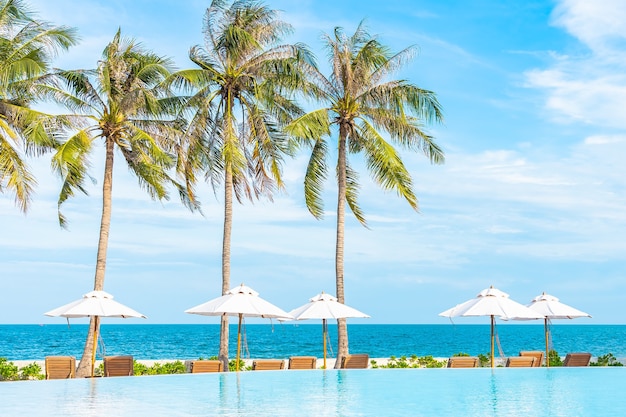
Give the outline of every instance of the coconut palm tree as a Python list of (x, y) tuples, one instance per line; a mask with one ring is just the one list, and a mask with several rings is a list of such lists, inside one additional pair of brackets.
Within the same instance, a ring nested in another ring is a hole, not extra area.
[[(331, 128), (338, 133), (336, 170), (338, 191), (337, 196), (336, 257), (336, 289), (338, 302), (345, 303), (344, 274), (344, 248), (345, 202), (361, 224), (367, 225), (363, 212), (357, 200), (359, 182), (357, 172), (348, 161), (348, 154), (361, 154), (373, 179), (385, 190), (394, 190), (417, 211), (418, 203), (410, 174), (393, 144), (405, 149), (422, 151), (432, 163), (444, 163), (443, 152), (423, 129), (423, 122), (442, 121), (442, 111), (434, 93), (424, 90), (405, 80), (389, 80), (390, 76), (413, 55), (414, 49), (410, 47), (394, 54), (374, 37), (369, 35), (361, 21), (353, 36), (346, 36), (341, 28), (336, 28), (333, 36), (325, 35), (324, 40), (329, 52), (332, 74), (327, 78), (320, 73), (310, 74), (317, 93), (325, 107), (314, 110), (298, 118), (287, 127), (287, 131), (312, 149), (304, 181), (305, 201), (310, 212), (318, 219), (323, 215), (322, 195), (324, 182), (327, 177), (330, 152)], [(342, 358), (348, 354), (348, 336), (345, 318), (338, 321), (338, 349), (336, 367), (340, 366)], [(388, 140), (382, 133), (388, 133)]]
[[(190, 108), (194, 109), (189, 127), (184, 155), (179, 159), (179, 167), (187, 179), (191, 197), (198, 173), (203, 173), (216, 191), (223, 186), (224, 204), (222, 263), (222, 295), (230, 289), (232, 212), (233, 194), (240, 203), (245, 199), (251, 200), (264, 196), (270, 199), (275, 191), (283, 187), (281, 172), (282, 157), (291, 152), (289, 139), (281, 132), (280, 127), (300, 112), (297, 106), (286, 96), (303, 82), (297, 63), (312, 64), (311, 57), (303, 45), (278, 45), (280, 38), (291, 30), (290, 26), (278, 19), (277, 12), (254, 0), (241, 0), (235, 1), (213, 0), (205, 15), (204, 25), (205, 45), (192, 47), (188, 56), (199, 67), (178, 72), (175, 86), (193, 90), (189, 100)], [(221, 324), (219, 358), (224, 364), (224, 369), (228, 369), (228, 318), (223, 316)]]
[(36, 182), (24, 158), (52, 150), (55, 144), (54, 138), (50, 137), (44, 128), (52, 121), (45, 115), (30, 108), (34, 99), (33, 90), (36, 78), (46, 73), (52, 60), (60, 50), (65, 50), (76, 43), (75, 30), (61, 26), (56, 27), (45, 21), (36, 20), (33, 12), (29, 10), (25, 2), (18, 0), (0, 0), (0, 193), (8, 191), (14, 194), (15, 203), (21, 211), (27, 212)]
[[(168, 184), (176, 184), (167, 171), (175, 166), (174, 149), (180, 122), (170, 115), (176, 111), (175, 98), (170, 98), (161, 86), (173, 69), (171, 60), (145, 50), (132, 39), (123, 39), (119, 30), (107, 46), (96, 70), (74, 70), (57, 72), (48, 78), (48, 95), (75, 114), (64, 116), (73, 123), (74, 128), (56, 133), (66, 138), (53, 156), (52, 165), (63, 181), (58, 203), (59, 207), (78, 190), (86, 194), (84, 183), (88, 176), (89, 156), (95, 152), (104, 152), (104, 173), (102, 187), (102, 210), (93, 290), (103, 290), (104, 284), (112, 206), (113, 164), (116, 153), (121, 156), (131, 172), (152, 198), (159, 199), (168, 198)], [(91, 372), (92, 355), (96, 347), (91, 339), (98, 323), (92, 318), (82, 358), (76, 374), (83, 377)], [(59, 220), (63, 226), (67, 222), (59, 209)], [(180, 195), (185, 198), (184, 187), (179, 187)], [(97, 140), (101, 140), (104, 146), (94, 146)]]

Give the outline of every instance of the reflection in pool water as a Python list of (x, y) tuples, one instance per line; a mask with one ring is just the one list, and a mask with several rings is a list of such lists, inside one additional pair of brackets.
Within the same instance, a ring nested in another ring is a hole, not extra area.
[(530, 416), (534, 417), (575, 416), (623, 416), (626, 409), (626, 368), (547, 368), (412, 369), (275, 371), (130, 377), (0, 383), (1, 413), (2, 417), (31, 415), (42, 416), (152, 416), (412, 416)]

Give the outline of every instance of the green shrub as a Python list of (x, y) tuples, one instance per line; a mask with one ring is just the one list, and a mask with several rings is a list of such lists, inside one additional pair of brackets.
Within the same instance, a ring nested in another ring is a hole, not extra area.
[(99, 377), (105, 376), (104, 375), (104, 364), (100, 362), (99, 366), (94, 368), (94, 376)]
[(178, 360), (173, 362), (167, 362), (162, 364), (156, 363), (149, 369), (149, 373), (152, 374), (162, 375), (163, 374), (181, 374), (186, 372), (186, 368), (183, 362)]
[[(239, 359), (239, 369), (240, 371), (247, 370), (251, 370), (251, 366), (246, 367), (245, 362), (243, 359)], [(236, 371), (236, 367), (237, 361), (236, 359), (233, 359), (229, 361), (229, 371)]]
[(149, 374), (149, 370), (148, 366), (138, 362), (135, 360), (133, 363), (133, 371), (134, 375), (147, 375)]
[(431, 355), (427, 355), (429, 356), (425, 356), (418, 358), (418, 361), (421, 367), (430, 368), (441, 368), (447, 365), (447, 361), (445, 360), (438, 361)]
[(612, 353), (608, 353), (608, 354), (600, 356), (597, 358), (597, 362), (592, 362), (591, 361), (590, 366), (623, 366)]
[(482, 367), (487, 367), (489, 366), (491, 361), (490, 356), (491, 355), (485, 354), (479, 354), (478, 356), (479, 362), (479, 366)]
[(402, 356), (399, 358), (394, 357), (396, 356), (391, 356), (386, 365), (385, 368), (416, 368), (420, 366), (415, 356), (413, 356), (408, 361), (406, 356)]
[(548, 356), (549, 362), (549, 366), (551, 367), (555, 367), (562, 366), (563, 364), (561, 358), (556, 350), (549, 350), (549, 354)]
[(41, 366), (34, 362), (33, 363), (25, 366), (20, 369), (20, 374), (19, 378), (22, 380), (41, 380), (45, 378), (42, 372)]
[(0, 356), (0, 381), (4, 381), (17, 380), (19, 379), (18, 367), (14, 363), (7, 360), (8, 359)]
[(372, 368), (439, 368), (444, 367), (447, 361), (439, 361), (431, 356), (418, 357), (417, 355), (412, 355), (408, 358), (404, 356), (399, 357), (391, 356), (386, 365), (378, 365), (375, 360), (371, 360)]
[(141, 363), (134, 361), (133, 368), (134, 375), (138, 376), (145, 375), (154, 375), (175, 374), (179, 374), (186, 373), (186, 367), (184, 363), (179, 360), (178, 361), (161, 363), (156, 362), (150, 367)]

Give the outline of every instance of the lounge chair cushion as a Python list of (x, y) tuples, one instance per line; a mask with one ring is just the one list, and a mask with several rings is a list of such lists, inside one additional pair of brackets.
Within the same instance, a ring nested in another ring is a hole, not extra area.
[(591, 353), (568, 353), (563, 363), (563, 366), (575, 367), (582, 366), (588, 366), (590, 362), (591, 358)]
[(289, 362), (288, 369), (316, 369), (317, 358), (313, 356), (298, 356), (296, 357), (290, 357)]
[(276, 360), (268, 359), (266, 360), (254, 360), (252, 370), (279, 370), (284, 369), (284, 360)]
[(218, 360), (196, 360), (191, 362), (191, 373), (200, 373), (219, 372), (223, 372), (223, 363)]
[(133, 363), (134, 363), (133, 356), (109, 356), (104, 358), (104, 377), (123, 376), (131, 376), (134, 374)]
[(544, 352), (540, 351), (521, 351), (518, 356), (530, 356), (535, 357), (535, 362), (533, 366), (535, 367), (539, 367), (542, 365), (544, 356)]
[(478, 357), (460, 356), (450, 357), (448, 361), (447, 368), (474, 368), (478, 367), (479, 361)]
[(369, 364), (369, 354), (351, 354), (353, 355), (348, 355), (343, 358), (341, 365), (341, 369), (363, 369), (368, 368)]
[(518, 356), (516, 357), (508, 357), (506, 363), (505, 367), (533, 367), (537, 359), (533, 356)]
[(45, 358), (45, 379), (60, 379), (75, 378), (75, 373), (76, 367), (75, 358), (72, 356), (49, 356)]

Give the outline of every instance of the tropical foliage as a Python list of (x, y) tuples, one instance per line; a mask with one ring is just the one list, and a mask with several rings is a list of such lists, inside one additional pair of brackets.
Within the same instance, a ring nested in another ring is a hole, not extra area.
[[(281, 167), (284, 156), (291, 153), (290, 142), (280, 128), (301, 112), (290, 99), (289, 93), (303, 84), (299, 65), (312, 63), (307, 50), (301, 45), (279, 45), (279, 40), (292, 28), (277, 17), (277, 12), (255, 1), (242, 0), (231, 3), (223, 0), (214, 0), (206, 12), (204, 24), (205, 46), (194, 46), (188, 55), (198, 68), (180, 71), (175, 75), (174, 86), (192, 92), (188, 97), (190, 124), (185, 136), (185, 145), (178, 161), (180, 171), (184, 173), (192, 198), (199, 173), (203, 174), (215, 190), (223, 188), (224, 208), (222, 263), (222, 295), (230, 289), (232, 212), (233, 194), (240, 203), (245, 199), (252, 200), (263, 196), (271, 199), (274, 192), (282, 188)], [(228, 318), (223, 316), (221, 326), (219, 359), (228, 366)]]
[[(288, 132), (300, 139), (302, 145), (310, 147), (311, 152), (304, 183), (305, 198), (308, 209), (317, 219), (323, 216), (322, 196), (325, 182), (328, 176), (330, 158), (332, 154), (330, 141), (336, 133), (337, 158), (336, 163), (337, 187), (336, 287), (338, 301), (344, 303), (344, 245), (345, 203), (361, 224), (366, 225), (365, 216), (358, 202), (359, 177), (355, 168), (348, 159), (348, 154), (359, 154), (363, 156), (367, 170), (383, 189), (395, 191), (417, 211), (418, 205), (411, 176), (394, 144), (406, 150), (423, 152), (432, 163), (444, 163), (443, 152), (423, 129), (424, 123), (442, 121), (442, 110), (433, 92), (422, 89), (405, 80), (389, 80), (390, 76), (414, 55), (414, 48), (407, 48), (395, 54), (367, 32), (361, 23), (352, 36), (345, 35), (341, 28), (336, 28), (333, 36), (326, 35), (324, 39), (329, 53), (331, 73), (328, 78), (314, 70), (309, 75), (313, 85), (310, 89), (325, 106), (300, 117), (288, 126)], [(348, 352), (348, 340), (345, 319), (340, 319), (338, 327), (338, 350), (337, 367)]]
[(383, 364), (378, 364), (376, 360), (371, 360), (372, 368), (442, 368), (447, 364), (447, 360), (437, 360), (431, 355), (418, 357), (417, 355), (411, 355), (410, 357), (404, 356), (399, 357), (391, 356), (387, 362)]
[[(74, 113), (62, 117), (72, 122), (72, 127), (56, 132), (57, 137), (64, 138), (53, 157), (52, 165), (63, 181), (59, 198), (59, 221), (63, 226), (67, 222), (60, 210), (61, 205), (77, 192), (88, 193), (84, 183), (89, 177), (89, 157), (99, 151), (104, 158), (102, 213), (94, 283), (94, 290), (103, 290), (112, 207), (113, 163), (117, 151), (142, 188), (154, 199), (165, 199), (169, 198), (168, 185), (176, 185), (184, 202), (191, 204), (187, 198), (183, 187), (178, 185), (167, 171), (175, 167), (174, 149), (181, 122), (173, 116), (178, 108), (176, 99), (170, 97), (162, 82), (169, 77), (173, 69), (172, 61), (145, 50), (132, 39), (123, 39), (119, 30), (105, 49), (96, 70), (60, 70), (47, 78), (47, 95)], [(77, 371), (77, 376), (84, 376), (91, 367), (94, 348), (93, 332), (97, 330), (98, 322), (92, 318), (83, 356)]]
[(39, 155), (55, 148), (55, 139), (47, 134), (46, 128), (52, 121), (44, 114), (32, 109), (31, 105), (36, 97), (37, 78), (49, 71), (51, 62), (59, 51), (67, 49), (76, 42), (74, 30), (61, 26), (56, 27), (45, 21), (37, 20), (22, 0), (0, 0), (0, 193), (9, 192), (14, 195), (15, 202), (21, 211), (27, 212), (36, 181), (26, 161), (26, 157)]

